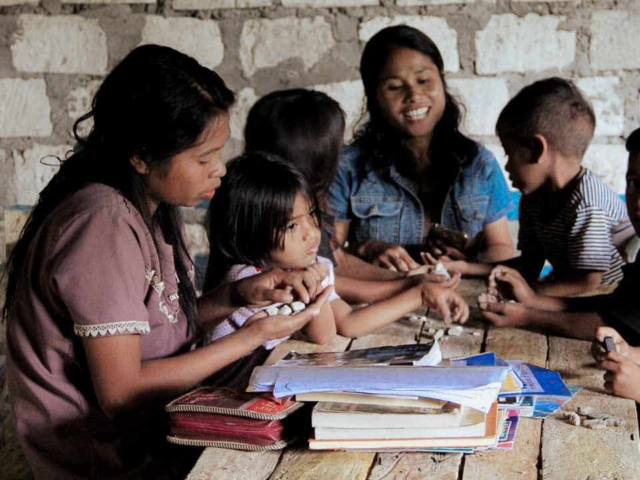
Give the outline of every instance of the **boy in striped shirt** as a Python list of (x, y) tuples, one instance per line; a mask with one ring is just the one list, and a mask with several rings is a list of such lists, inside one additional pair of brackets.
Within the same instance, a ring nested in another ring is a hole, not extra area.
[[(517, 268), (537, 293), (555, 296), (570, 296), (592, 291), (603, 285), (611, 285), (621, 280), (624, 260), (618, 248), (634, 234), (623, 201), (601, 179), (580, 164), (593, 136), (595, 127), (595, 115), (592, 108), (572, 82), (558, 78), (549, 78), (534, 83), (524, 88), (505, 106), (498, 119), (496, 130), (509, 159), (505, 167), (514, 186), (522, 192), (519, 217), (520, 223), (518, 242), (521, 256), (501, 263)], [(472, 264), (465, 262), (451, 262), (448, 267), (465, 275), (488, 275), (493, 266), (486, 264)], [(540, 281), (539, 276), (546, 260), (554, 267), (550, 277)]]

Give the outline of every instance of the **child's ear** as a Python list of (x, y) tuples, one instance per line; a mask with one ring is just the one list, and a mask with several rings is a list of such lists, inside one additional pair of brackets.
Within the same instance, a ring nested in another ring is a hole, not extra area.
[(130, 162), (133, 167), (136, 171), (138, 173), (141, 175), (146, 175), (148, 172), (148, 166), (138, 155), (134, 155), (130, 160)]
[(544, 136), (536, 133), (532, 141), (532, 147), (531, 149), (532, 155), (531, 159), (532, 163), (539, 163), (542, 159), (544, 155), (548, 152), (549, 145)]

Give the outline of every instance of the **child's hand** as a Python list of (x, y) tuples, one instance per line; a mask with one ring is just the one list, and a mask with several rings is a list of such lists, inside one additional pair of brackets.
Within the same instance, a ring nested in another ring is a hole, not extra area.
[(422, 305), (437, 309), (443, 317), (446, 323), (457, 322), (462, 324), (467, 321), (469, 314), (469, 307), (462, 297), (458, 293), (452, 289), (443, 287), (433, 283), (424, 283), (421, 287)]
[(617, 353), (623, 356), (628, 356), (629, 352), (629, 345), (616, 330), (610, 327), (602, 326), (597, 329), (595, 338), (591, 346), (591, 351), (592, 355), (596, 361), (601, 362), (606, 356), (606, 350), (603, 346), (605, 337), (612, 337)]
[(536, 302), (536, 294), (519, 272), (512, 268), (500, 265), (493, 268), (488, 278), (488, 293), (494, 295), (499, 298), (501, 296), (507, 299), (512, 299), (527, 306), (535, 306)]
[(484, 297), (481, 295), (478, 300), (478, 305), (484, 318), (497, 327), (524, 327), (528, 322), (529, 311), (525, 306), (517, 303), (509, 302), (505, 303), (492, 301), (491, 294)]
[(317, 297), (323, 290), (322, 282), (329, 274), (329, 270), (327, 266), (317, 262), (316, 263), (308, 267), (301, 272), (302, 281), (308, 292), (311, 300)]
[(333, 291), (333, 287), (329, 286), (304, 310), (294, 315), (289, 316), (283, 315), (267, 316), (265, 311), (258, 312), (246, 321), (242, 328), (253, 328), (263, 343), (272, 340), (289, 336), (307, 325), (312, 320), (319, 315), (321, 307), (324, 305), (329, 296)]
[(372, 263), (392, 271), (407, 272), (420, 266), (408, 253), (404, 248), (400, 246), (378, 241), (370, 241), (366, 246), (366, 257), (372, 260)]
[(461, 282), (461, 275), (457, 273), (450, 274), (450, 279), (443, 275), (430, 273), (434, 267), (425, 265), (417, 269), (411, 271), (406, 275), (415, 281), (415, 284), (428, 283), (435, 283), (445, 288), (457, 289)]
[(468, 263), (464, 260), (454, 260), (446, 256), (435, 258), (431, 253), (427, 252), (420, 252), (420, 255), (425, 265), (434, 266), (438, 263), (443, 263), (449, 273), (458, 273), (463, 276), (468, 271)]
[(600, 366), (607, 371), (604, 375), (604, 389), (615, 395), (631, 399), (640, 403), (640, 366), (623, 354), (616, 352), (608, 352), (600, 363)]

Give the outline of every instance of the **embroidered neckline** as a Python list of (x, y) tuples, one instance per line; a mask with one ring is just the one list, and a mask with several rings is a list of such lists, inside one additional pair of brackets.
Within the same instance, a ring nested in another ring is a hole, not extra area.
[(93, 337), (118, 334), (127, 333), (136, 333), (145, 334), (150, 333), (149, 323), (146, 321), (127, 321), (123, 322), (110, 323), (91, 325), (82, 325), (74, 324), (74, 331), (76, 335), (83, 337)]
[[(150, 269), (149, 267), (145, 267), (145, 277), (152, 288), (157, 292), (159, 297), (158, 308), (168, 319), (170, 323), (174, 324), (178, 322), (180, 309), (178, 306), (174, 314), (163, 300), (163, 293), (166, 285), (161, 280), (154, 270)], [(169, 301), (173, 302), (179, 298), (178, 292), (174, 292), (168, 296)]]

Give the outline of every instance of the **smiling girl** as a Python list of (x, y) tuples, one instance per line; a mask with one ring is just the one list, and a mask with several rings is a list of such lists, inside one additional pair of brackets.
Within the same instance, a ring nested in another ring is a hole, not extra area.
[[(514, 249), (506, 218), (511, 202), (505, 180), (497, 162), (490, 152), (460, 132), (461, 108), (447, 90), (442, 57), (434, 42), (420, 31), (406, 25), (384, 28), (370, 39), (363, 52), (360, 69), (365, 91), (369, 121), (356, 135), (354, 142), (344, 150), (336, 178), (330, 189), (329, 206), (336, 219), (336, 237), (340, 243), (348, 241), (351, 249), (364, 258), (395, 270), (406, 271), (417, 266), (425, 249), (437, 257), (472, 258), (479, 256), (489, 262), (513, 257)], [(463, 252), (451, 246), (426, 242), (430, 227), (436, 223), (467, 233), (469, 241)]]
[[(328, 343), (337, 333), (350, 337), (362, 336), (388, 324), (423, 305), (435, 308), (454, 321), (466, 321), (469, 308), (457, 292), (434, 283), (422, 283), (392, 297), (369, 306), (354, 310), (333, 291), (334, 276), (332, 263), (328, 259), (318, 256), (321, 234), (317, 197), (302, 173), (291, 163), (271, 154), (256, 152), (249, 152), (228, 163), (225, 181), (210, 204), (207, 216), (207, 227), (210, 243), (218, 247), (210, 256), (204, 290), (275, 268), (297, 270), (310, 268), (327, 269), (329, 273), (321, 286), (329, 299), (320, 309), (319, 315), (308, 323), (302, 331), (311, 342)], [(262, 363), (271, 349), (289, 337), (284, 337), (271, 342), (264, 343), (262, 347), (211, 378), (212, 383), (244, 387), (253, 367)], [(240, 308), (211, 332), (209, 340), (221, 339), (244, 326), (247, 319), (266, 307), (259, 309)]]

